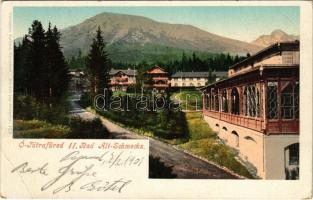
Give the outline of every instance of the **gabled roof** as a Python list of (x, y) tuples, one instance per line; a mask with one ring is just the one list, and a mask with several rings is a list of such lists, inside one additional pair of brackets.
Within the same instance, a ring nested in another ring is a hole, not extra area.
[[(170, 77), (174, 78), (205, 78), (209, 77), (209, 72), (177, 72)], [(216, 71), (211, 73), (213, 74), (211, 75), (216, 75), (218, 77), (222, 77), (227, 76), (228, 71)]]
[(129, 76), (136, 76), (137, 74), (137, 70), (133, 70), (129, 69), (125, 70), (117, 69), (111, 69), (109, 73), (110, 75), (114, 75), (120, 72)]
[(153, 67), (146, 71), (148, 72), (145, 73), (148, 73), (156, 69), (159, 69), (162, 73), (166, 73), (167, 74), (166, 70), (165, 72), (165, 69), (162, 68), (156, 65)]

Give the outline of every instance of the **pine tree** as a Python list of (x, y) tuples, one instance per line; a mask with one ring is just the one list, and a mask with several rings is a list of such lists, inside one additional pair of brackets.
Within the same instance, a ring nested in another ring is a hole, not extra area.
[(94, 95), (100, 92), (103, 92), (103, 89), (109, 89), (109, 83), (110, 79), (109, 74), (111, 61), (110, 60), (108, 54), (105, 49), (106, 45), (102, 36), (102, 32), (99, 25), (95, 38), (93, 38), (93, 41), (91, 45), (90, 51), (87, 58), (87, 68), (89, 72), (91, 89), (91, 93)]
[(47, 77), (48, 72), (46, 71), (47, 67), (45, 58), (46, 54), (46, 50), (45, 31), (42, 26), (41, 22), (37, 20), (34, 20), (29, 31), (29, 35), (27, 39), (30, 43), (30, 47), (29, 52), (27, 58), (27, 63), (25, 64), (29, 66), (29, 72), (27, 88), (28, 88), (30, 94), (36, 98), (39, 102), (45, 103), (45, 99), (48, 92), (48, 75)]
[(25, 65), (23, 63), (23, 51), (22, 44), (20, 44), (16, 45), (14, 41), (14, 93), (22, 92), (25, 91), (25, 84), (26, 82), (24, 81), (25, 75), (25, 68), (24, 70)]
[(58, 102), (66, 92), (69, 82), (68, 67), (63, 54), (61, 50), (61, 47), (59, 43), (61, 35), (55, 25), (53, 29), (51, 29), (51, 24), (49, 23), (48, 29), (46, 33), (46, 61), (47, 65), (48, 85), (47, 93), (49, 103), (51, 107), (54, 102)]

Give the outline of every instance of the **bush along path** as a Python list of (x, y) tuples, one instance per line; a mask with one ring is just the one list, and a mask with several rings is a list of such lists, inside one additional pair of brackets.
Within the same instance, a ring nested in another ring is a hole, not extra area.
[[(190, 154), (176, 148), (169, 144), (167, 144), (156, 139), (137, 134), (122, 127), (103, 117), (100, 117), (102, 123), (107, 129), (111, 134), (112, 139), (149, 139), (150, 150), (149, 154), (150, 158), (149, 169), (150, 169), (149, 174), (150, 178), (173, 178), (196, 179), (234, 179), (243, 178), (243, 177), (221, 167), (217, 165), (210, 163), (203, 159), (198, 158)], [(80, 107), (76, 102), (72, 102), (73, 109), (78, 111), (80, 111), (74, 114), (86, 119), (90, 119), (99, 116)]]

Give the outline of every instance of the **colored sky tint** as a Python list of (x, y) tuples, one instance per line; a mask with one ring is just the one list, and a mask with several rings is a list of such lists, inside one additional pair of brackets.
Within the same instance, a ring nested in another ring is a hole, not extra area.
[(15, 7), (13, 17), (14, 38), (23, 36), (28, 30), (33, 20), (37, 19), (41, 21), (46, 28), (49, 21), (60, 29), (77, 24), (97, 14), (104, 12), (121, 13), (148, 17), (157, 21), (178, 24), (190, 24), (207, 31), (213, 33), (231, 38), (249, 42), (264, 34), (269, 34), (276, 29), (280, 29), (290, 34), (299, 35), (300, 8), (295, 6), (281, 7), (268, 6), (248, 7), (197, 7), (143, 7)]

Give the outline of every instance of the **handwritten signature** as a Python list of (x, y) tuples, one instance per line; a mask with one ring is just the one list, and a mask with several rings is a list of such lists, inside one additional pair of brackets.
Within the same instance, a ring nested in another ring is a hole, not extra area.
[[(140, 166), (143, 161), (143, 157), (141, 158), (130, 154), (126, 156), (123, 156), (123, 151), (119, 153), (107, 151), (97, 156), (91, 156), (83, 155), (78, 151), (73, 151), (63, 157), (59, 160), (59, 163), (66, 164), (57, 169), (58, 175), (41, 186), (41, 191), (51, 189), (53, 194), (55, 194), (62, 191), (67, 192), (71, 191), (76, 184), (80, 190), (99, 192), (114, 191), (122, 194), (123, 189), (133, 181), (123, 177), (113, 180), (104, 180), (100, 179), (98, 172), (95, 168), (97, 166), (101, 166), (105, 165), (109, 168), (116, 167)], [(32, 167), (29, 162), (24, 162), (11, 170), (11, 173), (31, 174), (35, 174), (45, 176), (49, 176), (48, 170), (49, 164), (48, 162), (38, 167)], [(87, 182), (84, 178), (88, 178)]]

